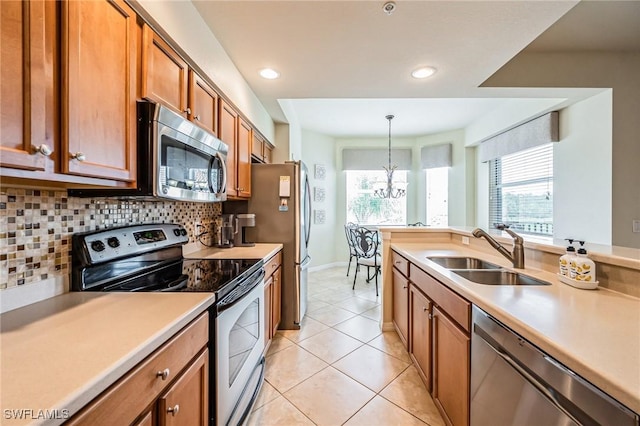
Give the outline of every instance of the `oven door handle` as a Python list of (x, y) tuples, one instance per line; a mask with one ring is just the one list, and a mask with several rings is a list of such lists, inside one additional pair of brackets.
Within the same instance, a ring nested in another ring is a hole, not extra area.
[[(262, 388), (262, 384), (264, 383), (264, 378), (266, 366), (266, 361), (264, 356), (262, 356), (259, 363), (256, 367), (260, 369), (258, 382), (258, 386), (254, 388), (252, 393), (251, 398), (245, 408), (237, 422), (235, 422), (234, 415), (236, 413), (232, 413), (231, 417), (227, 423), (227, 426), (243, 425), (250, 414), (257, 400), (259, 394)], [(245, 388), (242, 395), (241, 394), (240, 399), (239, 403), (243, 399), (244, 393), (251, 389)], [(236, 406), (234, 411), (240, 408), (240, 406)]]
[(226, 296), (216, 304), (216, 310), (218, 314), (232, 307), (239, 302), (258, 285), (263, 282), (263, 279), (266, 274), (264, 268), (261, 268), (260, 270), (253, 273), (254, 274), (247, 279), (252, 283), (250, 285), (244, 286), (242, 291), (234, 294), (233, 292)]

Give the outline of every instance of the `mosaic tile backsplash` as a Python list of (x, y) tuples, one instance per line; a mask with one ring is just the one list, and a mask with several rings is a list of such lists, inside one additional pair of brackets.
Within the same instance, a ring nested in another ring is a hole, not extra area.
[[(175, 223), (183, 225), (189, 233), (190, 241), (194, 243), (196, 232), (208, 231), (212, 234), (214, 225), (221, 215), (221, 204), (161, 201), (142, 201), (93, 198), (82, 198), (68, 197), (66, 191), (2, 188), (0, 192), (0, 290), (16, 286), (25, 285), (49, 278), (55, 275), (70, 274), (71, 266), (71, 235), (76, 233), (140, 223)], [(196, 230), (196, 224), (203, 227)]]

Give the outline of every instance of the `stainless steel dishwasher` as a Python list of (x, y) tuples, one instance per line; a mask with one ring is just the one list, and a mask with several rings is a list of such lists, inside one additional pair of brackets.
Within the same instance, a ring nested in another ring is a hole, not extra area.
[(639, 425), (639, 416), (612, 398), (505, 326), (480, 309), (473, 306), (473, 328), (471, 350), (471, 399), (470, 422), (472, 426), (491, 426), (514, 425), (520, 426), (575, 425)]

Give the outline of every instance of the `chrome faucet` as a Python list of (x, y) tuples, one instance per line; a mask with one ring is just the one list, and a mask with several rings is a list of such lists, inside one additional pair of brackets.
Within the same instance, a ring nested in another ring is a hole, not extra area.
[(500, 224), (496, 225), (496, 229), (502, 230), (508, 233), (513, 239), (513, 251), (510, 252), (482, 229), (478, 228), (474, 229), (472, 233), (474, 237), (478, 238), (483, 237), (487, 240), (487, 242), (501, 254), (511, 261), (514, 268), (520, 269), (524, 269), (524, 257), (523, 238), (514, 232), (508, 229), (508, 225)]

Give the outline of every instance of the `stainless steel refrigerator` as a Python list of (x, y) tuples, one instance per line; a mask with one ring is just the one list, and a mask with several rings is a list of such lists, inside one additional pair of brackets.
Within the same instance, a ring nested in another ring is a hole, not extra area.
[(283, 243), (282, 286), (282, 312), (280, 329), (299, 329), (307, 307), (307, 270), (311, 259), (308, 250), (311, 222), (311, 198), (307, 166), (301, 161), (290, 161), (283, 164), (252, 164), (252, 177), (251, 198), (248, 204), (248, 213), (255, 213), (255, 227), (246, 228), (247, 240), (261, 243)]

